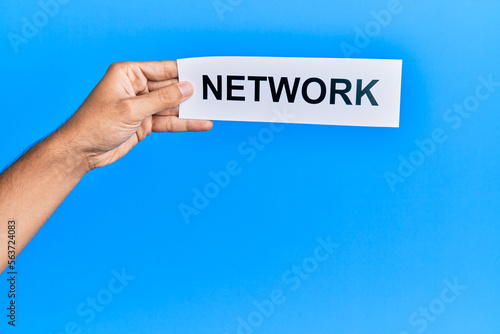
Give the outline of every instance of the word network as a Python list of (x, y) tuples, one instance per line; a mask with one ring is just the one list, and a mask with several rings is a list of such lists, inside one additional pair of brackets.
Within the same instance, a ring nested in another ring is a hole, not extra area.
[[(304, 101), (310, 104), (319, 104), (326, 100), (328, 92), (327, 84), (322, 79), (314, 77), (306, 79), (302, 83), (302, 78), (296, 77), (291, 85), (289, 78), (285, 77), (281, 77), (278, 82), (274, 77), (260, 76), (233, 76), (229, 75), (224, 79), (222, 75), (217, 75), (215, 84), (208, 75), (202, 75), (203, 93), (203, 100), (209, 100), (209, 90), (216, 100), (222, 100), (224, 91), (226, 92), (225, 97), (227, 101), (245, 101), (249, 97), (244, 95), (245, 86), (241, 84), (245, 81), (249, 82), (253, 82), (253, 102), (260, 102), (262, 87), (268, 87), (273, 102), (280, 102), (284, 91), (285, 92), (288, 103), (294, 103), (298, 95), (301, 96)], [(367, 85), (363, 86), (363, 80), (359, 79), (354, 83), (347, 79), (334, 78), (330, 80), (329, 95), (329, 103), (333, 105), (339, 101), (338, 97), (340, 97), (346, 105), (353, 105), (353, 101), (358, 106), (367, 101), (373, 106), (379, 106), (371, 90), (380, 80), (371, 80)], [(316, 95), (319, 87), (319, 96), (312, 97), (310, 86), (316, 85)], [(301, 85), (301, 94), (297, 93)], [(267, 82), (268, 85), (262, 84)]]

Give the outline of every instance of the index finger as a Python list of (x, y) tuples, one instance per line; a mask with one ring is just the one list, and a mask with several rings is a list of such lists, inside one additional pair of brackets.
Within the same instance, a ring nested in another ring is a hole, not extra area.
[(159, 81), (171, 79), (178, 77), (178, 70), (176, 61), (138, 61), (140, 62), (135, 62), (146, 78), (151, 81)]

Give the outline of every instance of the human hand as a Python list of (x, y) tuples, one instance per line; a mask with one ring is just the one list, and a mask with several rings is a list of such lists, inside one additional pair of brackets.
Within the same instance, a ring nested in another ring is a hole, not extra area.
[(150, 62), (125, 62), (112, 64), (103, 78), (73, 116), (60, 128), (55, 132), (53, 136), (63, 136), (66, 143), (83, 156), (89, 170), (111, 164), (122, 157), (147, 136), (153, 132), (167, 132), (206, 131), (212, 129), (212, 121), (179, 119), (179, 104), (193, 95), (193, 86), (187, 82), (179, 83), (178, 78), (177, 65), (176, 61), (152, 61)]

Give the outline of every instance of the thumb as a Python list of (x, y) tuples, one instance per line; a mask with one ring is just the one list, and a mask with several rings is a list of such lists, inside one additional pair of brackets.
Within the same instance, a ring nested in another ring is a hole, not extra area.
[(191, 83), (187, 82), (182, 82), (173, 84), (134, 98), (134, 103), (138, 113), (143, 117), (146, 117), (164, 110), (175, 107), (186, 100), (193, 95), (194, 89)]

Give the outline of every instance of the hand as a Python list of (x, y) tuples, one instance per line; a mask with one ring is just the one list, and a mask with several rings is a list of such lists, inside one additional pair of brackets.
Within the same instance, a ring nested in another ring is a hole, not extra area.
[[(177, 65), (175, 61), (162, 62), (129, 62), (113, 64), (104, 77), (73, 116), (56, 131), (30, 149), (0, 175), (0, 249), (8, 249), (7, 222), (13, 218), (20, 222), (16, 242), (16, 250), (18, 255), (76, 185), (89, 170), (107, 165), (121, 158), (134, 146), (152, 132), (204, 131), (212, 129), (212, 121), (178, 119), (178, 105), (193, 95), (193, 86), (189, 83), (179, 83), (177, 77)], [(11, 259), (6, 251), (0, 254), (0, 273)]]
[(64, 136), (64, 142), (76, 150), (83, 156), (89, 170), (110, 164), (122, 157), (147, 136), (153, 132), (206, 131), (212, 129), (212, 121), (179, 119), (179, 104), (193, 95), (193, 86), (187, 82), (179, 83), (178, 78), (177, 65), (176, 61), (152, 61), (150, 62), (128, 62), (112, 64), (104, 77), (77, 111), (54, 135), (59, 136)]

